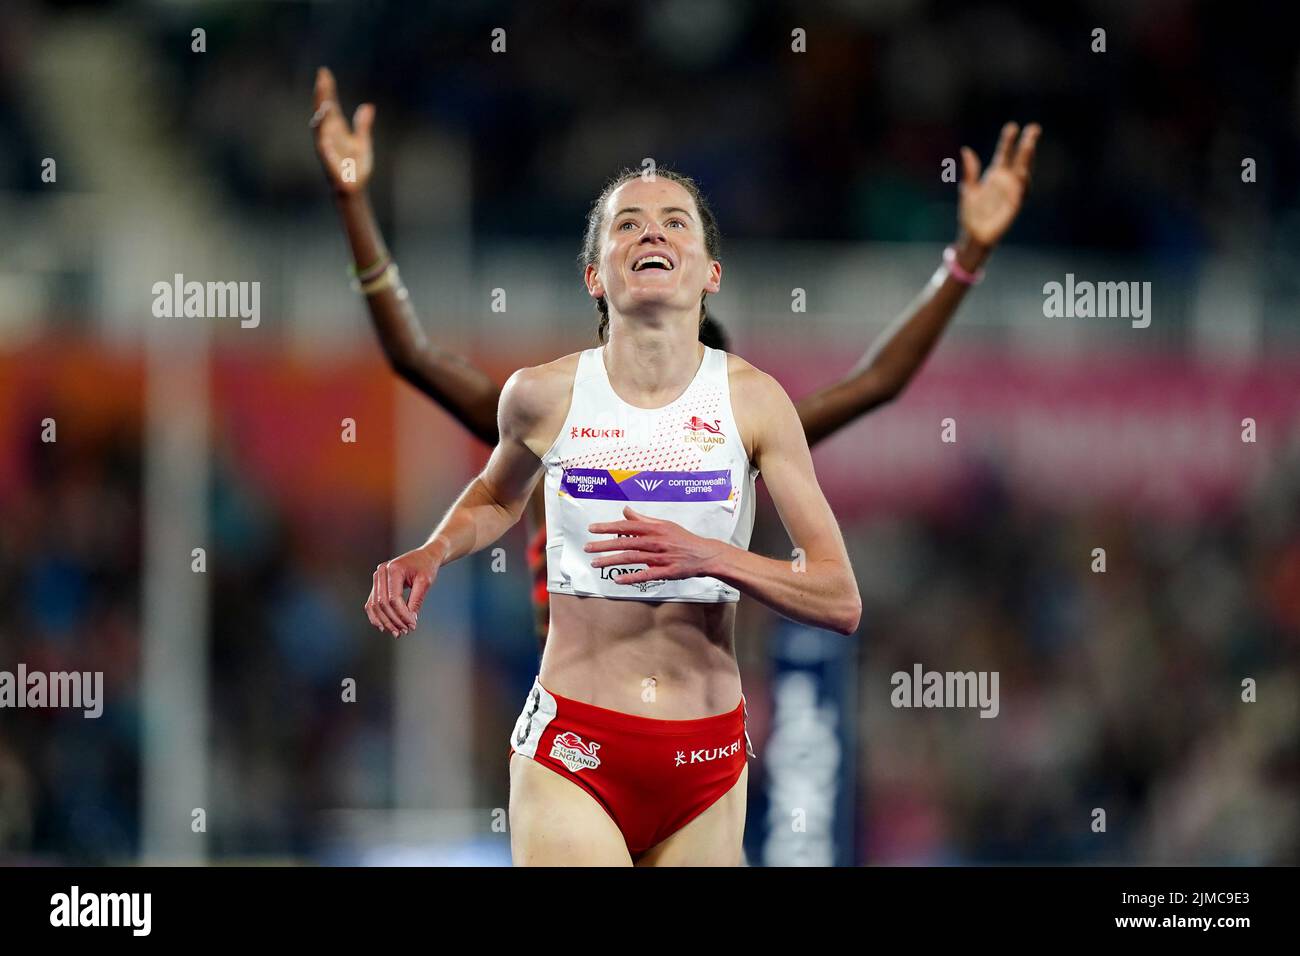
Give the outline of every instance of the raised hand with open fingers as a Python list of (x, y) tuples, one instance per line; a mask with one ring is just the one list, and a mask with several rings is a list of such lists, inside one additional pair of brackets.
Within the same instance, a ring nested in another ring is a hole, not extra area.
[(1017, 123), (1008, 123), (1003, 127), (993, 158), (981, 178), (979, 157), (968, 147), (962, 146), (963, 177), (959, 187), (959, 221), (961, 230), (973, 241), (987, 248), (995, 247), (1013, 223), (1021, 207), (1031, 176), (1036, 146), (1042, 131), (1037, 123), (1029, 123), (1021, 133)]
[(313, 130), (316, 149), (330, 185), (337, 193), (348, 194), (362, 191), (370, 178), (373, 166), (373, 155), (371, 133), (375, 115), (374, 104), (364, 103), (357, 107), (350, 127), (340, 107), (334, 77), (327, 67), (319, 67), (316, 77), (314, 92), (314, 112), (308, 124)]

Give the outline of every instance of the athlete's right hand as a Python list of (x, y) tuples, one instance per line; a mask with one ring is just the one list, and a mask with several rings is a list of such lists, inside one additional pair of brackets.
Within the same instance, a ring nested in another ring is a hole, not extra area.
[[(418, 622), (418, 613), (429, 588), (436, 579), (440, 563), (430, 551), (420, 547), (377, 566), (373, 576), (372, 590), (365, 606), (368, 619), (381, 631), (386, 630), (398, 638), (416, 628)], [(410, 586), (409, 603), (403, 600), (404, 590)]]
[(320, 67), (316, 76), (314, 95), (315, 111), (309, 122), (314, 134), (316, 149), (330, 184), (336, 193), (346, 195), (363, 191), (374, 167), (371, 134), (375, 113), (374, 104), (362, 103), (355, 111), (351, 129), (339, 106), (334, 77), (328, 68)]

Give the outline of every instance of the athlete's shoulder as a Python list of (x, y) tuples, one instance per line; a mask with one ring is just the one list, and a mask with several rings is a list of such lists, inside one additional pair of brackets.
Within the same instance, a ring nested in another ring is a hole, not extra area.
[(792, 419), (797, 426), (798, 421), (792, 403), (784, 389), (774, 377), (734, 354), (727, 353), (728, 384), (733, 412), (747, 454), (751, 461), (756, 462), (759, 450), (765, 443), (764, 434), (771, 430), (789, 426)]
[(547, 419), (563, 413), (567, 409), (581, 352), (576, 352), (547, 363), (518, 369), (510, 376), (502, 390), (499, 411), (502, 427), (518, 434), (526, 432)]
[(511, 375), (503, 389), (503, 401), (509, 396), (511, 403), (523, 410), (544, 411), (571, 391), (581, 352), (575, 352), (547, 363), (519, 369)]
[(734, 401), (738, 400), (747, 404), (755, 403), (763, 404), (787, 398), (784, 389), (774, 377), (733, 353), (726, 353), (728, 378)]

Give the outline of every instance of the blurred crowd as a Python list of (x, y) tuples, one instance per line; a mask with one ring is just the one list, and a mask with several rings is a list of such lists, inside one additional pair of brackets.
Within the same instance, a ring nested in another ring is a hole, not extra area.
[[(1300, 845), (1300, 491), (1300, 456), (1294, 456), (1246, 499), (1207, 521), (1170, 523), (1097, 508), (1063, 511), (1032, 508), (1009, 496), (996, 472), (962, 494), (958, 513), (939, 520), (896, 518), (853, 535), (854, 564), (864, 593), (866, 660), (861, 689), (863, 856), (877, 863), (1060, 862), (1229, 865), (1295, 863)], [(928, 670), (1000, 672), (1000, 714), (993, 720), (962, 710), (900, 710), (889, 706), (890, 675), (920, 663)], [(1105, 570), (1099, 572), (1094, 548), (1104, 548)]]
[(0, 669), (14, 674), (21, 662), (31, 671), (102, 671), (105, 706), (101, 717), (87, 720), (78, 709), (0, 709), (0, 858), (36, 856), (94, 862), (126, 858), (134, 853), (140, 807), (138, 686), (140, 663), (141, 478), (138, 428), (125, 421), (120, 427), (80, 440), (66, 427), (76, 414), (53, 416), (66, 424), (62, 441), (41, 442), (42, 421), (55, 407), (28, 408), (3, 449), (7, 473), (0, 499)]

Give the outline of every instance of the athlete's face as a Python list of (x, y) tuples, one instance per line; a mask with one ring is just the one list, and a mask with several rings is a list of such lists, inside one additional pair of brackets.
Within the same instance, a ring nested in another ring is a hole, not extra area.
[(624, 315), (663, 309), (684, 311), (697, 319), (701, 294), (719, 291), (722, 265), (709, 257), (705, 244), (703, 226), (691, 194), (682, 185), (662, 177), (649, 181), (638, 178), (623, 184), (610, 195), (605, 209), (599, 266), (587, 266), (585, 280), (593, 299), (603, 295), (614, 310)]

